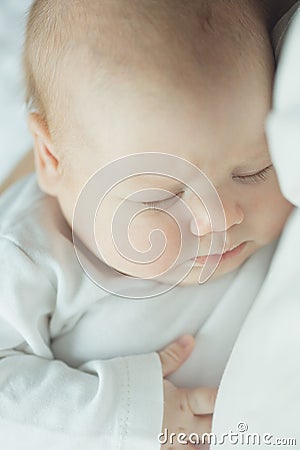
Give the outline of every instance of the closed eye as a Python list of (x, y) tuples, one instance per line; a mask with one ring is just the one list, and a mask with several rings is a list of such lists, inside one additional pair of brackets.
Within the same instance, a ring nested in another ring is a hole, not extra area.
[(170, 208), (179, 198), (181, 198), (184, 192), (185, 191), (182, 191), (166, 199), (157, 201), (142, 202), (143, 205), (145, 206), (149, 209), (162, 210)]
[(272, 170), (273, 166), (274, 165), (271, 165), (267, 167), (255, 174), (242, 176), (233, 176), (233, 180), (234, 179), (241, 181), (243, 183), (257, 183), (266, 181), (269, 173)]

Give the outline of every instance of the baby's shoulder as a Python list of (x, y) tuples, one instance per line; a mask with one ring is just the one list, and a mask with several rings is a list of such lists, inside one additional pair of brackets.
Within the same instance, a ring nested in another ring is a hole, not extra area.
[(3, 239), (9, 239), (30, 256), (52, 253), (58, 246), (71, 245), (72, 237), (72, 233), (62, 214), (58, 203), (56, 199), (42, 192), (39, 188), (35, 174), (30, 174), (12, 186), (0, 196), (0, 237)]

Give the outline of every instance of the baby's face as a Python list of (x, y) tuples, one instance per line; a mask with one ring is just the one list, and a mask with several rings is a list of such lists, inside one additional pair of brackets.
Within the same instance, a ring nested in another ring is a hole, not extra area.
[[(76, 101), (72, 107), (74, 115), (74, 129), (79, 130), (73, 154), (69, 161), (58, 190), (58, 198), (65, 216), (70, 224), (78, 195), (86, 182), (95, 172), (118, 158), (150, 152), (164, 153), (180, 157), (198, 167), (211, 180), (222, 202), (226, 219), (225, 230), (212, 230), (204, 206), (188, 187), (165, 176), (136, 176), (120, 183), (106, 195), (98, 210), (90, 212), (95, 215), (95, 235), (102, 257), (108, 265), (123, 273), (140, 278), (153, 278), (165, 272), (176, 260), (183, 242), (192, 242), (191, 250), (179, 264), (185, 264), (198, 256), (208, 256), (212, 234), (226, 232), (225, 250), (235, 249), (224, 254), (212, 278), (218, 277), (236, 269), (252, 254), (278, 237), (293, 206), (282, 197), (269, 154), (264, 129), (265, 120), (271, 105), (273, 67), (270, 53), (265, 65), (250, 63), (243, 71), (223, 66), (223, 73), (218, 66), (203, 76), (200, 69), (188, 68), (182, 78), (169, 79), (156, 73), (133, 77), (124, 75), (114, 78), (103, 94), (96, 95), (88, 85), (77, 83)], [(129, 255), (120, 254), (116, 248), (112, 228), (115, 212), (120, 205), (132, 207), (131, 201), (126, 198), (141, 190), (146, 190), (137, 196), (135, 201), (147, 210), (121, 225), (129, 235), (130, 241), (136, 250), (143, 252), (149, 251), (149, 236), (153, 230), (159, 229), (164, 231), (166, 246), (160, 257), (147, 264), (132, 261)], [(183, 201), (192, 211), (194, 219), (188, 217), (182, 221), (181, 236), (175, 222), (167, 213), (178, 201)], [(198, 258), (183, 284), (197, 284), (204, 262), (203, 258)], [(75, 232), (85, 241), (85, 232), (83, 226)], [(170, 191), (161, 193), (148, 190), (152, 188)], [(163, 173), (170, 168), (157, 167), (157, 171)], [(188, 174), (183, 174), (183, 178), (189, 183)], [(171, 270), (168, 281), (173, 282)], [(174, 277), (178, 268), (175, 262)], [(199, 249), (193, 253), (199, 243)]]

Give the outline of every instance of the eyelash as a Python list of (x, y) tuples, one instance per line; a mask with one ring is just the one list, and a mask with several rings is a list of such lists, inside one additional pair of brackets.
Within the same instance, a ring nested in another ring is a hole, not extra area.
[(166, 200), (147, 202), (143, 202), (141, 203), (149, 209), (155, 209), (162, 208), (164, 205), (172, 200), (175, 200), (176, 197), (180, 199), (184, 192), (183, 190), (172, 197), (165, 199)]
[[(273, 165), (270, 165), (256, 174), (244, 176), (234, 176), (233, 179), (236, 179), (246, 184), (249, 183), (257, 183), (266, 181), (268, 173), (273, 167)], [(172, 197), (169, 198), (161, 201), (143, 202), (141, 203), (149, 209), (156, 209), (161, 208), (168, 202), (176, 197), (182, 198), (181, 197), (184, 192), (182, 191)]]
[(257, 183), (266, 181), (268, 173), (273, 167), (273, 165), (271, 165), (269, 166), (257, 173), (252, 175), (242, 176), (234, 176), (233, 179), (236, 179), (242, 182), (243, 183)]

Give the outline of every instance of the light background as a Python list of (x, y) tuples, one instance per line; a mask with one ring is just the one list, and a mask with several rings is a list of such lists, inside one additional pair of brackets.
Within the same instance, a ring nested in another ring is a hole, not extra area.
[(27, 130), (26, 117), (26, 111), (24, 103), (24, 91), (22, 78), (21, 57), (26, 13), (32, 1), (30, 0), (0, 0), (0, 182), (4, 180), (16, 164), (31, 146), (31, 139)]

